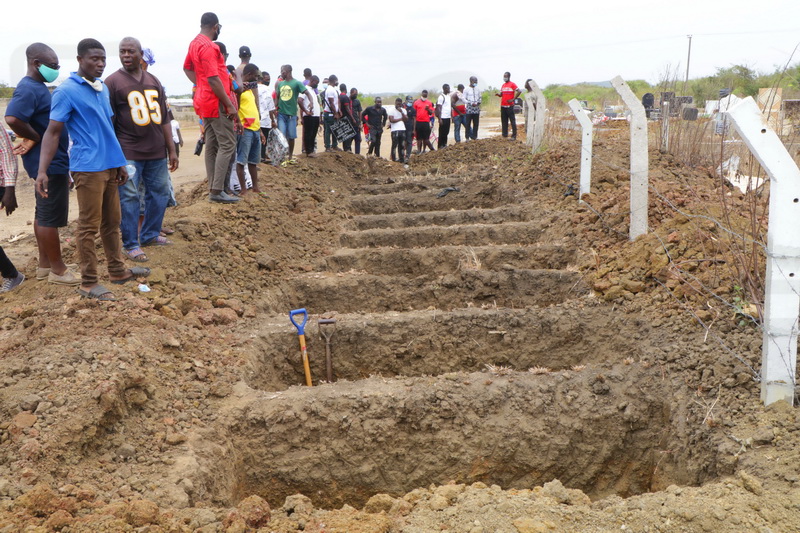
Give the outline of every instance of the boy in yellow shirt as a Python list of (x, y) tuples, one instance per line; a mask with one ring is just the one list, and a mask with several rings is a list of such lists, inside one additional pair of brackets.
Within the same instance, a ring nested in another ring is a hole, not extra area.
[[(243, 134), (237, 139), (236, 168), (237, 174), (243, 195), (247, 192), (244, 168), (246, 164), (252, 181), (252, 191), (257, 193), (261, 192), (258, 186), (257, 174), (258, 170), (257, 166), (260, 161), (262, 136), (260, 128), (259, 110), (257, 103), (256, 87), (243, 90), (240, 97), (239, 118), (244, 129)], [(250, 63), (245, 66), (242, 75), (243, 83), (255, 85), (260, 70), (256, 65)]]

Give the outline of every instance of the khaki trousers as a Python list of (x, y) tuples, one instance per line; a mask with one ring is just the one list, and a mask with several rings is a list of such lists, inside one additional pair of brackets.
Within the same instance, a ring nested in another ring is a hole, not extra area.
[(77, 244), (82, 282), (85, 286), (98, 283), (98, 262), (95, 246), (96, 235), (99, 230), (101, 240), (107, 261), (109, 274), (122, 277), (126, 269), (121, 252), (120, 222), (121, 214), (117, 180), (117, 167), (99, 172), (73, 172), (79, 210), (77, 236)]

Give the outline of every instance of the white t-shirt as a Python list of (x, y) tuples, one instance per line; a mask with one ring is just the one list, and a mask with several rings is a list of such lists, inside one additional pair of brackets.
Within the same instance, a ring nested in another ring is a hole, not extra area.
[(397, 119), (398, 118), (402, 119), (397, 122), (390, 122), (390, 132), (400, 131), (404, 131), (406, 130), (404, 122), (407, 118), (407, 114), (405, 109), (398, 110), (396, 107), (392, 106), (392, 107), (388, 109), (388, 117)]
[(174, 119), (173, 119), (170, 124), (171, 125), (172, 135), (173, 140), (176, 145), (179, 144), (180, 140), (179, 134), (180, 126), (178, 121)]
[(270, 111), (275, 111), (276, 109), (275, 103), (272, 97), (272, 90), (267, 86), (259, 83), (259, 89), (258, 93), (259, 97), (259, 108), (262, 127), (268, 128), (272, 127), (270, 115)]
[[(339, 97), (339, 91), (337, 87), (330, 86), (325, 90), (324, 97), (324, 104), (323, 108), (325, 112), (338, 112), (340, 108)], [(334, 104), (334, 110), (329, 109), (330, 105), (329, 99), (333, 98)]]
[(440, 94), (437, 100), (437, 105), (441, 105), (440, 117), (443, 119), (451, 119), (451, 110), (452, 106), (451, 99), (452, 94)]
[[(302, 103), (307, 110), (310, 106), (312, 110), (311, 115), (318, 117), (322, 115), (321, 107), (318, 99), (316, 95), (310, 98), (306, 97), (306, 93), (301, 93), (298, 98), (298, 102), (302, 102)], [(313, 93), (313, 90), (310, 86), (308, 91)], [(311, 103), (309, 106), (309, 99)]]

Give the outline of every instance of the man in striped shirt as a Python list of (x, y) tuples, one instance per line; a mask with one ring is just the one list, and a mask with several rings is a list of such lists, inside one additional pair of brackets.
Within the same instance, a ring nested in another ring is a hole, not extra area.
[[(0, 128), (0, 194), (2, 198), (0, 202), (0, 208), (5, 209), (8, 216), (18, 207), (15, 193), (15, 189), (18, 172), (18, 166), (16, 157), (13, 153), (13, 146), (5, 128)], [(0, 285), (0, 293), (8, 292), (22, 283), (26, 277), (18, 271), (0, 246), (0, 274), (2, 278)]]

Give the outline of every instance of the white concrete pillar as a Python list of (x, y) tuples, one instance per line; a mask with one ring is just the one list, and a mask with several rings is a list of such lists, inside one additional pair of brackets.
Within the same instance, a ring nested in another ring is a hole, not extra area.
[(533, 79), (528, 81), (530, 88), (525, 97), (525, 102), (527, 110), (526, 125), (526, 142), (532, 149), (534, 153), (539, 149), (542, 143), (544, 134), (546, 111), (546, 99), (542, 91)]
[(782, 142), (768, 125), (753, 97), (748, 97), (728, 110), (727, 115), (746, 144), (770, 178), (770, 186), (766, 278), (764, 305), (764, 328), (762, 348), (761, 399), (766, 406), (780, 400), (793, 404), (795, 392), (798, 325), (798, 315), (800, 311), (800, 217), (800, 171)]
[(648, 233), (648, 168), (649, 164), (648, 151), (648, 138), (646, 113), (644, 107), (627, 84), (621, 77), (617, 76), (610, 81), (631, 112), (630, 133), (631, 143), (630, 166), (630, 221), (629, 238), (633, 241), (636, 237)]
[(581, 126), (582, 131), (581, 160), (579, 201), (581, 201), (582, 196), (591, 192), (592, 143), (593, 131), (593, 123), (577, 99), (572, 99), (567, 103)]

